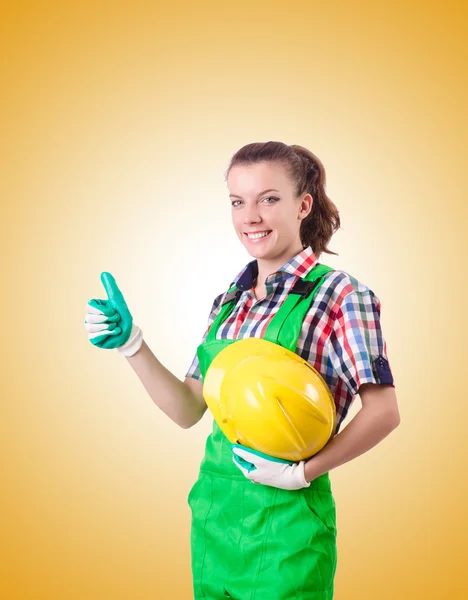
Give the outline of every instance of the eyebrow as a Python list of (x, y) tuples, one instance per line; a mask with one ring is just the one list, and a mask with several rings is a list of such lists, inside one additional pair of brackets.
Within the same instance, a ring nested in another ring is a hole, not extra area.
[[(262, 195), (263, 194), (267, 192), (274, 191), (278, 192), (279, 194), (279, 190), (277, 190), (272, 188), (263, 191), (259, 193), (257, 197)], [(234, 194), (229, 194), (229, 197), (233, 197), (242, 199), (242, 197)]]

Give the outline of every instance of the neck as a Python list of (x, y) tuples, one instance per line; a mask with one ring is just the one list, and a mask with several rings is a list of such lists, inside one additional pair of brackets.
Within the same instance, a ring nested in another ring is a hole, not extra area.
[(302, 243), (299, 242), (299, 246), (292, 250), (288, 249), (280, 255), (267, 259), (257, 258), (258, 268), (257, 285), (265, 285), (266, 280), (269, 275), (276, 272), (281, 267), (287, 263), (298, 254), (303, 251)]

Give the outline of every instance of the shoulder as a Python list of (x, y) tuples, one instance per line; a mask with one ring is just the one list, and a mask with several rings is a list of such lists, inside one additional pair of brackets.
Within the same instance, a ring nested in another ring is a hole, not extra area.
[(211, 312), (216, 311), (219, 309), (226, 294), (225, 290), (224, 292), (219, 293), (214, 299), (212, 303), (212, 305)]
[(354, 313), (371, 313), (376, 319), (380, 315), (381, 305), (380, 300), (371, 288), (363, 282), (351, 274), (342, 270), (336, 269), (326, 274), (319, 290), (313, 304), (315, 309), (320, 308), (333, 319), (337, 319), (345, 314)]
[(222, 304), (229, 290), (225, 290), (217, 295), (213, 300), (211, 308), (209, 317), (210, 321), (213, 321), (214, 319), (220, 311), (222, 306)]
[(219, 312), (223, 302), (230, 289), (232, 288), (235, 282), (235, 280), (233, 280), (226, 289), (217, 295), (213, 300), (211, 309), (210, 313), (210, 317), (217, 316), (215, 315)]
[(334, 269), (325, 275), (321, 288), (324, 294), (325, 294), (333, 301), (339, 304), (341, 304), (346, 297), (351, 295), (376, 297), (374, 291), (364, 283), (352, 275), (347, 272), (342, 270)]

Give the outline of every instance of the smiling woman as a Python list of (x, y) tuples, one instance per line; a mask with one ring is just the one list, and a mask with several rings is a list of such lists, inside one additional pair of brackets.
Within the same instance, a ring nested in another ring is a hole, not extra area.
[[(228, 420), (243, 444), (231, 444), (216, 420), (208, 437), (198, 477), (187, 498), (192, 512), (191, 540), (194, 599), (216, 600), (225, 597), (264, 600), (332, 600), (337, 560), (335, 505), (329, 471), (370, 449), (399, 424), (393, 379), (380, 322), (380, 301), (370, 288), (345, 271), (331, 268), (317, 260), (322, 253), (335, 254), (326, 247), (340, 224), (338, 209), (325, 193), (325, 171), (319, 159), (305, 148), (272, 141), (245, 145), (233, 157), (226, 175), (232, 206), (232, 225), (242, 245), (253, 258), (213, 301), (205, 332), (183, 382), (159, 362), (143, 339), (143, 331), (135, 324), (121, 291), (110, 273), (101, 275), (109, 299), (89, 301), (85, 321), (90, 341), (98, 348), (115, 348), (126, 358), (157, 406), (185, 430), (200, 421), (207, 409), (203, 386), (205, 379), (220, 376), (209, 370), (217, 356), (241, 340), (260, 337), (266, 345), (275, 345), (276, 355), (263, 369), (257, 368), (229, 380), (234, 370), (228, 366), (219, 386), (224, 398), (210, 397), (213, 412)], [(316, 396), (317, 386), (300, 387), (285, 358), (285, 349), (299, 356), (306, 371), (312, 368), (319, 376), (334, 418), (320, 451), (310, 454), (311, 444), (319, 439), (320, 421), (302, 408)], [(235, 412), (235, 401), (243, 393), (251, 403), (261, 396), (263, 409), (248, 421), (254, 432), (250, 440), (276, 441), (262, 451), (243, 437), (242, 416)], [(357, 393), (362, 393), (363, 408), (341, 434), (340, 428)], [(297, 440), (297, 454), (281, 457), (279, 448), (289, 439)], [(252, 349), (236, 359), (235, 364), (246, 363), (257, 354)], [(227, 398), (234, 399), (234, 408), (226, 412)]]
[[(337, 562), (335, 505), (328, 472), (373, 446), (398, 425), (393, 382), (379, 321), (380, 302), (371, 289), (350, 275), (317, 262), (321, 252), (333, 254), (326, 246), (340, 225), (339, 211), (325, 193), (325, 169), (317, 157), (304, 147), (270, 142), (245, 145), (233, 156), (226, 177), (232, 208), (232, 221), (236, 235), (253, 258), (232, 281), (228, 289), (215, 298), (203, 338), (186, 376), (187, 383), (193, 378), (204, 381), (214, 358), (239, 340), (255, 336), (294, 350), (322, 375), (327, 385), (336, 411), (336, 429), (325, 447), (307, 460), (289, 463), (239, 444), (230, 444), (216, 420), (209, 436), (198, 479), (188, 496), (192, 514), (192, 563), (195, 598), (268, 598), (272, 600), (332, 600)], [(361, 386), (366, 392), (366, 410), (339, 435), (339, 428)], [(284, 312), (293, 299), (298, 311), (297, 324), (282, 327)], [(270, 376), (267, 384), (280, 387), (272, 392), (271, 402), (281, 399), (286, 383), (282, 375), (280, 383)], [(251, 402), (257, 391), (267, 388), (259, 371), (254, 388), (247, 390)], [(258, 417), (258, 429), (266, 426)], [(236, 421), (231, 412), (226, 418)]]

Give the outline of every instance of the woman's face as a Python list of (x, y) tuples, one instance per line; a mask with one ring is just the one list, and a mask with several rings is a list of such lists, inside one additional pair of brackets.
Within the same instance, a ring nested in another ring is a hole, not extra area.
[[(229, 173), (227, 182), (232, 209), (232, 220), (237, 235), (251, 256), (262, 259), (273, 259), (283, 255), (294, 255), (303, 250), (299, 232), (302, 220), (312, 209), (312, 198), (310, 194), (303, 195), (302, 201), (294, 197), (293, 186), (282, 165), (270, 161), (246, 166), (234, 166)], [(249, 236), (256, 233), (262, 235)], [(264, 236), (265, 231), (269, 234)]]

